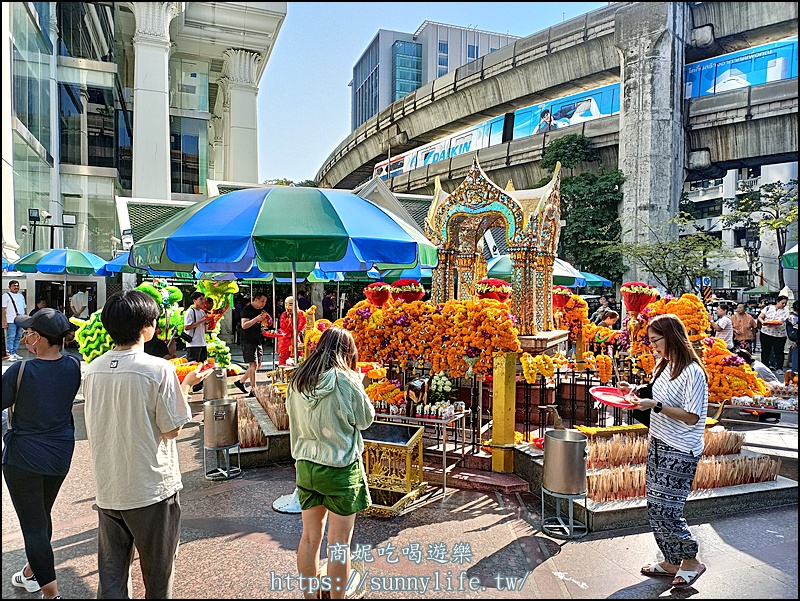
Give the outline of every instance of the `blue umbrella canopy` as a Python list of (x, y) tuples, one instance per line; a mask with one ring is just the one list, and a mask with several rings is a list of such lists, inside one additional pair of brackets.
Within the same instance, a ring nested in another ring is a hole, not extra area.
[(611, 281), (598, 275), (586, 272), (581, 272), (581, 275), (585, 278), (586, 282), (585, 286), (590, 287), (610, 287), (613, 285)]
[[(132, 267), (129, 263), (129, 252), (125, 252), (120, 254), (112, 260), (105, 263), (104, 267), (98, 271), (97, 275), (104, 276), (111, 276), (117, 273), (134, 273), (147, 274), (151, 276), (162, 277), (173, 277), (177, 273), (173, 271), (156, 271), (149, 269)], [(187, 272), (186, 276), (191, 277)]]
[(15, 270), (25, 273), (39, 273), (85, 275), (96, 275), (105, 265), (107, 261), (92, 253), (69, 249), (36, 250), (20, 258), (13, 266)]
[(137, 242), (133, 247), (130, 262), (134, 267), (185, 271), (186, 265), (196, 266), (200, 271), (246, 272), (254, 265), (262, 272), (281, 271), (274, 268), (274, 262), (318, 262), (324, 271), (360, 270), (373, 264), (387, 268), (415, 266), (418, 261), (424, 266), (436, 265), (436, 248), (417, 230), (387, 210), (352, 193), (335, 190), (299, 187), (275, 187), (239, 190), (199, 202), (183, 211)]

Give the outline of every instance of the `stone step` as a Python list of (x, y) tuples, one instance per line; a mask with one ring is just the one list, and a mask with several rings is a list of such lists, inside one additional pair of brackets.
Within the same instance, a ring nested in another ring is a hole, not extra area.
[[(446, 481), (448, 488), (455, 488), (487, 492), (497, 492), (504, 494), (530, 491), (528, 482), (513, 474), (507, 473), (499, 473), (485, 470), (463, 467), (453, 466), (448, 469)], [(423, 468), (423, 478), (431, 485), (442, 486), (442, 473), (441, 462), (433, 462), (429, 465), (427, 461)]]

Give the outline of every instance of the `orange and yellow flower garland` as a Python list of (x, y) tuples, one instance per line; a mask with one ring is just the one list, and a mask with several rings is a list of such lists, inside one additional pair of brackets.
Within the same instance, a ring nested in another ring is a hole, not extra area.
[(598, 375), (601, 383), (604, 384), (608, 383), (611, 379), (612, 371), (612, 358), (606, 354), (602, 354), (597, 357)]
[(573, 294), (561, 310), (561, 316), (560, 329), (569, 330), (569, 342), (577, 342), (578, 334), (588, 321), (588, 303), (578, 295)]
[(746, 396), (765, 395), (767, 389), (764, 382), (744, 360), (727, 350), (726, 344), (718, 338), (707, 337), (702, 340), (703, 354), (702, 358), (709, 376), (709, 402), (718, 402), (731, 399), (735, 396)]
[(450, 377), (461, 377), (469, 369), (464, 357), (477, 359), (473, 366), (473, 372), (479, 374), (489, 373), (492, 369), (493, 354), (498, 351), (520, 352), (518, 333), (507, 304), (494, 300), (483, 299), (475, 301), (452, 300), (437, 306), (421, 301), (407, 302), (391, 301), (380, 309), (366, 301), (359, 302), (348, 313), (341, 325), (353, 333), (362, 359), (386, 362), (395, 360), (404, 365), (411, 361), (428, 361), (435, 372), (449, 370)]

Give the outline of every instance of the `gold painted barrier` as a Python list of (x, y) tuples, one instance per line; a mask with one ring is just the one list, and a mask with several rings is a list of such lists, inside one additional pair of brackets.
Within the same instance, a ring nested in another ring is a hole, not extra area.
[(423, 456), (422, 439), (425, 427), (376, 421), (368, 429), (363, 431), (364, 447), (363, 459), (369, 488), (373, 504), (360, 513), (381, 517), (395, 517), (423, 493), (427, 484), (423, 479)]

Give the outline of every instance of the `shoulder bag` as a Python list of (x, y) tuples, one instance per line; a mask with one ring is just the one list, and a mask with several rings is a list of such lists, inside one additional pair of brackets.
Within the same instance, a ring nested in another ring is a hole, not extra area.
[[(180, 336), (182, 340), (188, 344), (193, 342), (193, 333), (189, 333), (184, 330), (184, 331), (181, 332)], [(193, 314), (195, 321), (193, 321), (194, 324), (196, 321), (196, 312), (194, 312), (194, 308), (192, 306), (191, 310)]]

